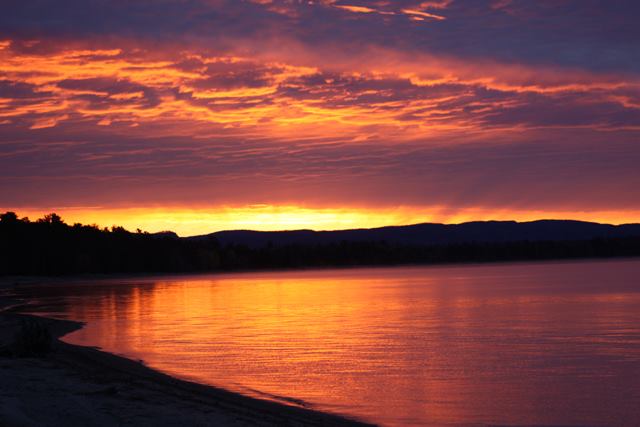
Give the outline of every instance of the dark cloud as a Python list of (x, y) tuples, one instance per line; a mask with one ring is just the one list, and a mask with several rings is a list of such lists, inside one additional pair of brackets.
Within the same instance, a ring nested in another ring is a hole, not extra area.
[(21, 99), (40, 98), (47, 95), (47, 93), (38, 92), (38, 88), (36, 85), (7, 80), (0, 80), (0, 98), (13, 99)]
[(150, 90), (146, 87), (127, 80), (118, 79), (96, 78), (87, 78), (85, 79), (68, 79), (62, 80), (57, 83), (57, 86), (64, 89), (104, 92), (108, 94), (132, 93), (139, 92)]
[(213, 64), (207, 64), (204, 70), (200, 70), (204, 78), (193, 81), (191, 85), (197, 88), (205, 89), (210, 88), (232, 89), (245, 87), (252, 88), (267, 86), (273, 82), (273, 75), (281, 73), (283, 71), (276, 67), (266, 67), (260, 64), (249, 62), (217, 62)]
[(558, 126), (575, 127), (593, 127), (614, 128), (639, 126), (640, 122), (640, 108), (628, 108), (618, 102), (614, 102), (605, 98), (600, 99), (586, 96), (582, 94), (568, 94), (546, 96), (539, 94), (529, 94), (516, 98), (518, 105), (506, 107), (494, 107), (489, 111), (482, 114), (482, 120), (489, 124), (496, 125), (517, 125), (548, 127)]
[[(88, 78), (86, 79), (67, 79), (59, 81), (56, 85), (60, 88), (75, 91), (99, 92), (97, 94), (93, 93), (84, 94), (82, 93), (70, 96), (71, 99), (86, 101), (91, 104), (90, 108), (98, 109), (103, 108), (108, 108), (120, 104), (128, 104), (133, 103), (137, 104), (142, 108), (152, 108), (156, 106), (160, 103), (159, 97), (155, 89), (135, 83), (125, 79), (97, 78)], [(135, 97), (131, 99), (113, 99), (112, 96), (121, 94), (142, 95), (139, 99)]]
[[(640, 31), (635, 19), (640, 13), (640, 3), (634, 0), (619, 0), (614, 3), (602, 0), (505, 1), (487, 0), (457, 0), (440, 9), (422, 7), (424, 11), (443, 14), (446, 20), (410, 21), (401, 10), (420, 10), (420, 4), (430, 2), (400, 1), (381, 3), (376, 1), (330, 2), (293, 2), (276, 0), (266, 5), (255, 2), (231, 0), (145, 0), (132, 2), (120, 0), (70, 0), (63, 2), (52, 0), (30, 1), (7, 0), (3, 4), (3, 12), (0, 16), (0, 35), (9, 38), (28, 39), (58, 37), (71, 38), (126, 37), (152, 41), (198, 43), (204, 46), (222, 46), (231, 40), (253, 41), (257, 49), (268, 41), (274, 50), (283, 39), (295, 40), (310, 48), (326, 46), (351, 52), (363, 46), (376, 45), (405, 51), (492, 59), (522, 63), (572, 66), (602, 71), (640, 72), (640, 52), (637, 48)], [(336, 7), (338, 5), (357, 5), (396, 14), (355, 13)], [(285, 9), (291, 13), (276, 13)]]

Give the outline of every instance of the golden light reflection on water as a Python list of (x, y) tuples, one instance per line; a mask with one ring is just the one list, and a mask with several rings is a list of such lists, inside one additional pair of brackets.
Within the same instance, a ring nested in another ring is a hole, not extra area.
[(72, 344), (97, 345), (109, 351), (144, 360), (147, 365), (176, 375), (262, 397), (289, 397), (308, 402), (318, 409), (351, 414), (388, 425), (407, 425), (444, 423), (558, 424), (624, 425), (640, 418), (640, 304), (640, 261), (619, 262), (497, 265), (450, 268), (398, 268), (240, 274), (104, 281), (91, 284), (73, 284), (56, 291), (49, 287), (49, 301), (66, 317), (89, 322), (86, 328), (67, 337)]

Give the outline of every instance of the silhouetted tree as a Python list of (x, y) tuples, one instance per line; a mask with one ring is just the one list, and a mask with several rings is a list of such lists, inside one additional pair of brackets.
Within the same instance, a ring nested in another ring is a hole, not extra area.
[(33, 222), (26, 218), (20, 219), (15, 212), (0, 213), (0, 275), (54, 275), (98, 273), (183, 272), (314, 267), (331, 267), (369, 265), (384, 265), (506, 261), (626, 256), (640, 256), (640, 237), (601, 238), (589, 240), (563, 241), (529, 241), (435, 245), (391, 244), (385, 241), (346, 241), (321, 244), (295, 244), (277, 245), (271, 242), (262, 247), (255, 248), (236, 244), (221, 246), (215, 238), (182, 239), (170, 232), (151, 234), (137, 230), (134, 234), (121, 227), (101, 228), (96, 225), (67, 224), (55, 212)]

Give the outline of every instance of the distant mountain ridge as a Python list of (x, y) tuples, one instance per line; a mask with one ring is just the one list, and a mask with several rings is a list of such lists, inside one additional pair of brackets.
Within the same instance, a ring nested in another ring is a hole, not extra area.
[(188, 237), (195, 240), (214, 238), (222, 245), (235, 244), (256, 248), (264, 247), (269, 245), (280, 246), (297, 244), (302, 245), (310, 245), (339, 243), (343, 241), (352, 242), (365, 242), (384, 241), (390, 244), (430, 246), (469, 243), (488, 243), (530, 241), (576, 241), (603, 238), (640, 237), (640, 224), (613, 225), (569, 220), (540, 220), (529, 222), (503, 221), (487, 221), (450, 224), (427, 223), (404, 226), (392, 226), (368, 229), (358, 229), (331, 231), (298, 230), (286, 231), (254, 231), (246, 230), (222, 231), (200, 236)]

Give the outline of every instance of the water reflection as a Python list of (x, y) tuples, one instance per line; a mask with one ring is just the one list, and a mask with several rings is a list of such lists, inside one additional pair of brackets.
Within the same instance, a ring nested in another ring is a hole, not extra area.
[(87, 327), (67, 337), (68, 342), (95, 346), (143, 360), (149, 365), (176, 375), (244, 392), (294, 397), (314, 404), (319, 409), (352, 414), (388, 425), (459, 423), (633, 425), (640, 416), (640, 261), (497, 265), (448, 268), (396, 268), (223, 275), (104, 281), (32, 288), (26, 292), (39, 295), (41, 310), (71, 319), (88, 321)]

